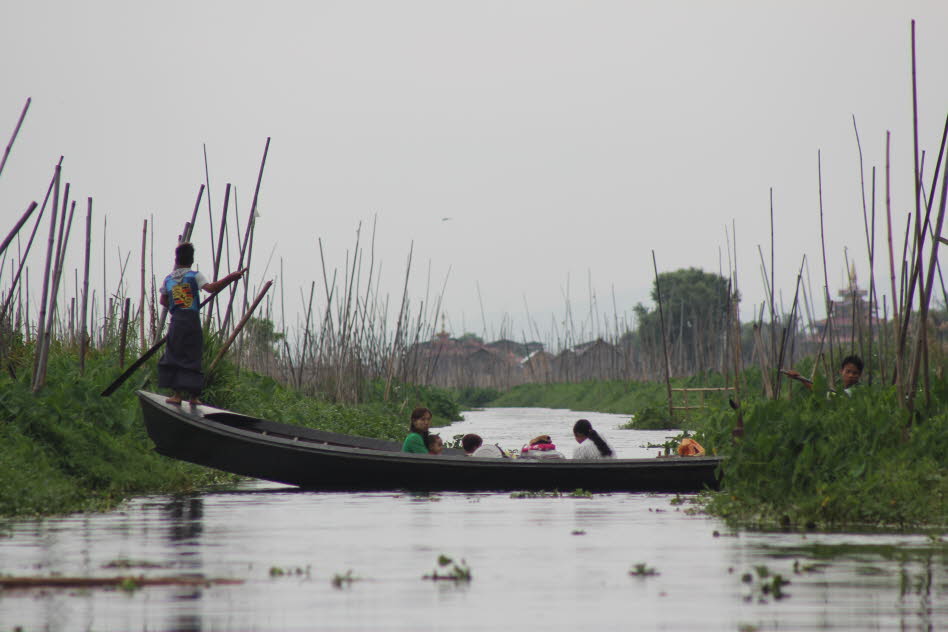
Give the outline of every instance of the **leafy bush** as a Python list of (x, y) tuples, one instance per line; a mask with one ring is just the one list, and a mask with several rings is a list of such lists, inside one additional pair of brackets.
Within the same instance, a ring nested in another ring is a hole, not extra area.
[(899, 407), (894, 388), (866, 388), (856, 389), (852, 398), (843, 396), (826, 399), (819, 392), (797, 391), (791, 400), (744, 402), (745, 437), (735, 441), (731, 437), (735, 414), (721, 410), (711, 415), (697, 439), (707, 448), (727, 457), (722, 466), (722, 492), (706, 497), (706, 508), (713, 513), (741, 523), (763, 526), (800, 526), (879, 525), (903, 527), (923, 524), (948, 525), (948, 414), (942, 401), (939, 413), (906, 429), (907, 414)]
[(653, 430), (674, 429), (680, 427), (679, 423), (670, 419), (667, 406), (647, 405), (636, 412), (630, 422), (622, 427), (639, 430)]
[(461, 406), (467, 408), (481, 408), (489, 405), (501, 395), (500, 391), (492, 388), (476, 387), (461, 387), (453, 391), (456, 399)]

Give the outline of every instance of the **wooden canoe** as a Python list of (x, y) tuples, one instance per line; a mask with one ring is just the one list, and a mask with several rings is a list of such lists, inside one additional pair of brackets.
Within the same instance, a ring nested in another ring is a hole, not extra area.
[(549, 460), (484, 458), (467, 457), (460, 450), (447, 450), (441, 455), (411, 454), (400, 452), (401, 443), (339, 434), (260, 419), (204, 405), (167, 404), (163, 395), (138, 391), (146, 426), (158, 454), (244, 476), (319, 490), (507, 491), (512, 490), (554, 490), (690, 492), (716, 487), (720, 457), (675, 457), (636, 459)]

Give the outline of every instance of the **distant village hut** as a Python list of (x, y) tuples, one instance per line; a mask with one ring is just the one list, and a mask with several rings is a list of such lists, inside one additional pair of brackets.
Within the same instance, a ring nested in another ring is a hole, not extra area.
[(521, 364), (524, 381), (530, 383), (548, 383), (553, 381), (554, 373), (554, 365), (555, 359), (553, 355), (541, 349), (532, 352), (526, 357), (521, 360)]
[(594, 341), (580, 345), (575, 348), (575, 380), (582, 381), (596, 379), (600, 380), (617, 379), (625, 373), (625, 359), (619, 348), (600, 338)]

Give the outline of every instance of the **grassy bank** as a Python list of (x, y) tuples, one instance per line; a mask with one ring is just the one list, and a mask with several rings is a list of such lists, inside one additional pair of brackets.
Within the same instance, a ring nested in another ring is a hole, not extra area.
[[(135, 388), (154, 390), (154, 374), (146, 368), (108, 399), (99, 395), (117, 374), (114, 353), (91, 353), (84, 376), (78, 373), (75, 350), (51, 349), (47, 384), (37, 395), (30, 391), (29, 376), (32, 357), (29, 347), (23, 347), (11, 357), (0, 378), (0, 516), (42, 515), (109, 508), (136, 493), (183, 492), (236, 479), (228, 475), (154, 454), (143, 424)], [(380, 438), (401, 439), (405, 434), (409, 412), (416, 404), (432, 407), (437, 425), (460, 417), (453, 397), (440, 390), (396, 386), (390, 402), (381, 402), (381, 386), (369, 390), (378, 393), (377, 401), (355, 406), (339, 405), (301, 395), (266, 378), (224, 367), (209, 377), (204, 399), (207, 403), (265, 417), (333, 431)]]
[[(691, 428), (697, 425), (698, 415), (681, 413), (673, 420), (669, 420), (666, 385), (662, 382), (613, 381), (590, 381), (577, 383), (527, 384), (519, 385), (502, 394), (498, 394), (488, 405), (498, 407), (535, 407), (558, 408), (630, 415), (629, 428), (641, 429)], [(675, 379), (672, 383), (672, 388), (724, 387), (724, 377), (718, 374), (708, 373), (684, 379)], [(727, 397), (722, 393), (708, 394), (704, 402), (709, 406), (727, 409)], [(684, 395), (676, 392), (675, 401), (679, 404), (684, 403)], [(698, 403), (698, 395), (691, 393), (689, 402), (693, 404)], [(750, 373), (749, 379), (758, 380), (757, 373)]]

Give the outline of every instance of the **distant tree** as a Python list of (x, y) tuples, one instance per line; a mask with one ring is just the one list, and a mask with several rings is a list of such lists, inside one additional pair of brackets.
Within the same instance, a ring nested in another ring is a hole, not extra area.
[(460, 343), (474, 343), (483, 344), (483, 339), (475, 334), (473, 333), (466, 333), (456, 339)]
[(655, 353), (662, 353), (661, 340), (661, 320), (658, 306), (660, 289), (662, 309), (671, 363), (676, 372), (695, 372), (719, 367), (728, 307), (728, 279), (719, 275), (705, 272), (697, 268), (687, 268), (659, 274), (652, 288), (651, 297), (656, 305), (650, 309), (640, 303), (633, 308), (637, 320), (636, 347)]
[(284, 334), (275, 331), (275, 326), (271, 320), (263, 318), (258, 318), (252, 317), (247, 323), (243, 334), (246, 338), (247, 344), (251, 349), (259, 351), (267, 351), (279, 356), (280, 344), (284, 338)]

